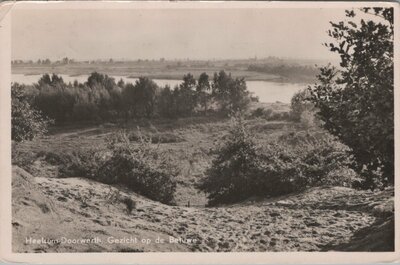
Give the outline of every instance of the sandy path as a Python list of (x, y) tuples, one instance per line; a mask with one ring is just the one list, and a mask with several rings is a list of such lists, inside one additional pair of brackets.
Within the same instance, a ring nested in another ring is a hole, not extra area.
[[(315, 251), (326, 250), (326, 246), (336, 246), (350, 241), (355, 232), (370, 226), (393, 210), (393, 191), (388, 190), (378, 193), (360, 191), (337, 187), (312, 189), (304, 193), (271, 200), (249, 201), (238, 205), (214, 208), (192, 208), (164, 205), (147, 199), (134, 193), (122, 189), (80, 178), (70, 178), (62, 179), (33, 177), (18, 168), (14, 171), (13, 188), (13, 228), (14, 236), (13, 247), (15, 251), (55, 252), (96, 251)], [(44, 236), (54, 238), (65, 236), (69, 238), (98, 237), (103, 242), (92, 244), (45, 244), (40, 245), (24, 244), (26, 236), (37, 237)], [(152, 240), (151, 244), (112, 244), (106, 241), (111, 237), (120, 238), (133, 237)], [(130, 214), (121, 199), (129, 197), (136, 202), (136, 207)], [(197, 240), (190, 243), (168, 243), (169, 237)], [(153, 243), (157, 237), (164, 239), (165, 243)], [(24, 178), (19, 177), (24, 174)]]

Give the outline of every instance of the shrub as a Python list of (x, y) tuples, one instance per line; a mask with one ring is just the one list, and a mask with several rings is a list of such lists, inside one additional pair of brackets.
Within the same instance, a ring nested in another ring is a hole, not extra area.
[(132, 210), (136, 208), (136, 202), (134, 201), (129, 197), (125, 197), (125, 199), (124, 197), (122, 201), (126, 206), (127, 212), (129, 215), (132, 211)]
[(270, 108), (266, 108), (258, 107), (258, 108), (254, 110), (250, 113), (250, 117), (255, 118), (262, 118), (268, 121), (282, 121), (286, 120), (286, 121), (290, 120), (291, 116), (291, 115), (289, 112), (285, 111), (274, 111), (274, 110)]
[(252, 138), (246, 131), (240, 118), (232, 118), (232, 126), (228, 136), (224, 140), (224, 141), (218, 149), (217, 154), (210, 167), (206, 172), (206, 176), (199, 185), (200, 190), (207, 192), (209, 200), (209, 205), (213, 205), (223, 203), (232, 203), (246, 198), (251, 196), (252, 188), (254, 183), (252, 179), (260, 167), (261, 162), (256, 152), (256, 146)]
[(263, 117), (264, 115), (264, 108), (260, 107), (256, 108), (256, 109), (252, 111), (250, 116), (254, 118)]
[(198, 188), (208, 193), (209, 205), (237, 202), (252, 196), (277, 196), (303, 190), (309, 187), (323, 185), (331, 185), (350, 186), (357, 178), (356, 174), (350, 168), (353, 162), (352, 158), (349, 154), (349, 148), (339, 142), (332, 136), (324, 132), (302, 132), (283, 135), (279, 139), (264, 146), (257, 146), (254, 140), (246, 131), (243, 125), (240, 121), (234, 121), (233, 127), (217, 151), (216, 156)]
[(351, 167), (354, 162), (348, 147), (342, 144), (332, 136), (324, 132), (303, 132), (285, 134), (280, 137), (277, 142), (269, 144), (264, 150), (262, 154), (263, 160), (267, 163), (270, 168), (265, 172), (272, 176), (279, 176), (278, 186), (272, 187), (269, 193), (273, 195), (280, 195), (281, 191), (284, 193), (298, 191), (310, 187), (324, 185), (351, 186), (353, 182), (357, 179), (357, 176)]
[(25, 95), (24, 91), (24, 87), (17, 84), (14, 84), (11, 89), (12, 106), (11, 115), (11, 122), (12, 126), (11, 137), (13, 141), (20, 142), (26, 140), (32, 140), (36, 137), (42, 135), (47, 132), (47, 127), (52, 121), (44, 117), (41, 112), (32, 107), (27, 96)]
[(277, 121), (288, 120), (290, 119), (290, 115), (289, 112), (273, 112), (273, 110), (267, 119), (269, 121)]
[(313, 103), (311, 103), (310, 99), (309, 101), (310, 93), (307, 89), (304, 89), (294, 94), (291, 100), (291, 108), (290, 115), (291, 119), (297, 122), (301, 121), (303, 113), (306, 112), (311, 113), (313, 112), (315, 108)]
[(111, 155), (102, 165), (98, 171), (97, 177), (100, 181), (111, 184), (117, 183), (122, 184), (134, 191), (151, 199), (165, 203), (173, 204), (174, 200), (173, 196), (176, 188), (176, 183), (175, 178), (178, 173), (176, 169), (166, 155), (151, 144), (149, 140), (143, 138), (138, 145), (131, 143), (126, 134), (120, 134), (109, 140), (109, 147), (111, 151)]
[(103, 158), (98, 150), (90, 149), (85, 150), (76, 151), (68, 152), (43, 152), (38, 154), (38, 156), (43, 156), (45, 161), (52, 165), (58, 166), (59, 177), (84, 177), (88, 178), (95, 179), (98, 172), (98, 170), (103, 162)]
[(49, 164), (58, 166), (60, 177), (85, 177), (108, 184), (120, 184), (125, 186), (131, 190), (149, 198), (164, 203), (173, 204), (176, 185), (175, 177), (179, 173), (166, 155), (155, 147), (148, 138), (142, 137), (139, 144), (132, 144), (125, 133), (120, 133), (108, 140), (108, 150), (95, 150), (93, 149), (59, 153), (55, 152), (40, 153)]
[(37, 158), (37, 154), (30, 150), (22, 150), (21, 146), (17, 143), (13, 141), (12, 142), (11, 153), (12, 165), (16, 165), (20, 167), (29, 172), (31, 166)]

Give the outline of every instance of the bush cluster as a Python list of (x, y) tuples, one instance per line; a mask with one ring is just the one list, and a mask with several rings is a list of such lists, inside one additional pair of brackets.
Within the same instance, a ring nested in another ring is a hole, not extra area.
[(353, 162), (348, 148), (326, 133), (308, 132), (291, 133), (283, 135), (276, 141), (263, 146), (256, 145), (254, 140), (247, 132), (240, 119), (233, 122), (233, 126), (228, 136), (220, 146), (212, 163), (199, 187), (203, 191), (208, 193), (209, 205), (213, 205), (237, 202), (253, 196), (277, 196), (303, 190), (309, 187), (323, 185), (331, 185), (350, 186), (357, 177), (350, 167)]
[(106, 150), (83, 149), (78, 151), (68, 152), (42, 152), (37, 155), (49, 163), (58, 167), (60, 177), (84, 177), (108, 184), (119, 184), (124, 186), (137, 193), (147, 197), (153, 200), (168, 204), (174, 204), (174, 195), (176, 187), (175, 177), (177, 176), (178, 172), (176, 168), (164, 153), (151, 143), (151, 139), (144, 136), (140, 138), (139, 143), (132, 143), (125, 133), (120, 133), (116, 136), (109, 139)]
[(109, 141), (109, 150), (111, 150), (111, 156), (100, 166), (97, 176), (98, 180), (110, 184), (118, 183), (123, 185), (134, 191), (151, 199), (170, 204), (174, 204), (174, 194), (176, 187), (176, 182), (175, 178), (178, 173), (176, 168), (166, 154), (159, 150), (156, 146), (151, 143), (151, 139), (141, 138), (140, 144), (135, 144), (131, 143), (126, 133), (122, 133)]
[(82, 149), (78, 151), (66, 151), (60, 152), (54, 151), (48, 152), (42, 151), (37, 154), (37, 157), (41, 157), (49, 164), (57, 166), (58, 170), (58, 177), (84, 177), (88, 178), (95, 179), (103, 159), (99, 150), (91, 149)]
[(299, 122), (304, 120), (306, 115), (310, 114), (315, 112), (315, 104), (310, 101), (310, 97), (311, 97), (310, 93), (307, 89), (303, 89), (294, 94), (291, 100), (291, 107), (290, 116), (293, 121)]
[(289, 121), (291, 120), (291, 116), (289, 112), (285, 111), (283, 111), (277, 112), (270, 108), (266, 108), (258, 107), (250, 113), (250, 117), (253, 118), (262, 118), (268, 121), (280, 121), (284, 120), (285, 121)]

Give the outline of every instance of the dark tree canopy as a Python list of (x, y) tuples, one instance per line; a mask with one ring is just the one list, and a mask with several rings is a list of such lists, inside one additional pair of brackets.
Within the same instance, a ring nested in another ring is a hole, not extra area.
[(311, 93), (311, 99), (319, 110), (318, 114), (324, 123), (324, 127), (352, 149), (357, 161), (357, 170), (365, 179), (360, 185), (365, 188), (379, 188), (393, 183), (394, 177), (394, 98), (393, 91), (394, 87), (393, 80), (394, 76), (393, 67), (393, 8), (364, 8), (359, 11), (364, 13), (363, 17), (370, 17), (370, 19), (357, 19), (356, 11), (350, 10), (345, 12), (349, 20), (336, 23), (331, 22), (332, 29), (328, 31), (329, 36), (333, 38), (334, 42), (325, 45), (340, 56), (340, 68), (336, 68), (330, 65), (321, 68), (318, 76), (318, 81), (314, 86), (309, 88)]
[(197, 87), (196, 85), (196, 90), (198, 98), (199, 103), (204, 109), (205, 114), (207, 111), (207, 104), (209, 100), (209, 92), (211, 89), (210, 80), (209, 82), (209, 77), (206, 73), (202, 73), (199, 77)]
[(183, 113), (188, 113), (186, 114), (191, 115), (193, 113), (195, 108), (197, 104), (195, 89), (196, 85), (196, 80), (192, 74), (189, 73), (183, 76), (183, 82), (179, 85), (180, 91), (179, 96), (180, 108)]
[(232, 112), (243, 110), (247, 107), (250, 102), (249, 92), (245, 83), (244, 78), (233, 78), (230, 74), (226, 74), (225, 71), (220, 71), (219, 74), (215, 73), (214, 76), (212, 88), (212, 92), (218, 102), (220, 106), (223, 111), (234, 111)]
[(227, 113), (225, 108), (236, 109), (243, 109), (248, 101), (248, 93), (244, 80), (228, 77), (229, 85), (224, 87), (222, 91), (228, 91), (225, 104), (214, 104), (215, 102), (222, 103), (221, 93), (211, 93), (212, 82), (206, 73), (201, 74), (198, 82), (190, 72), (183, 76), (182, 82), (173, 88), (168, 86), (161, 87), (148, 77), (141, 77), (134, 83), (126, 82), (121, 78), (116, 84), (115, 79), (104, 74), (93, 72), (85, 82), (81, 83), (77, 81), (65, 83), (61, 76), (54, 74), (44, 74), (35, 85), (24, 86), (25, 94), (34, 108), (41, 111), (46, 116), (55, 120), (56, 124), (87, 121), (91, 122), (116, 121), (126, 121), (130, 119), (155, 118), (160, 117), (175, 118), (197, 115), (205, 115), (207, 111)]
[(33, 108), (29, 102), (29, 99), (25, 95), (23, 91), (24, 88), (18, 84), (14, 84), (11, 89), (12, 104), (11, 117), (12, 129), (11, 136), (13, 141), (20, 142), (26, 140), (31, 140), (38, 136), (42, 135), (47, 131), (47, 127), (50, 121), (42, 116), (41, 112)]

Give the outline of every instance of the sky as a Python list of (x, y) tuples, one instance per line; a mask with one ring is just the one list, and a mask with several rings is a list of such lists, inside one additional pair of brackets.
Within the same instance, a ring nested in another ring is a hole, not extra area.
[(50, 10), (21, 8), (12, 11), (12, 59), (33, 60), (48, 58), (52, 60), (58, 60), (64, 57), (72, 58), (76, 60), (109, 59), (109, 58), (130, 60), (145, 59), (225, 59), (238, 59), (254, 57), (261, 58), (271, 56), (290, 58), (333, 60), (338, 57), (321, 44), (330, 40), (326, 32), (330, 27), (329, 21), (338, 21), (344, 19), (344, 9), (284, 9), (252, 8), (161, 9), (97, 10), (62, 9)]

